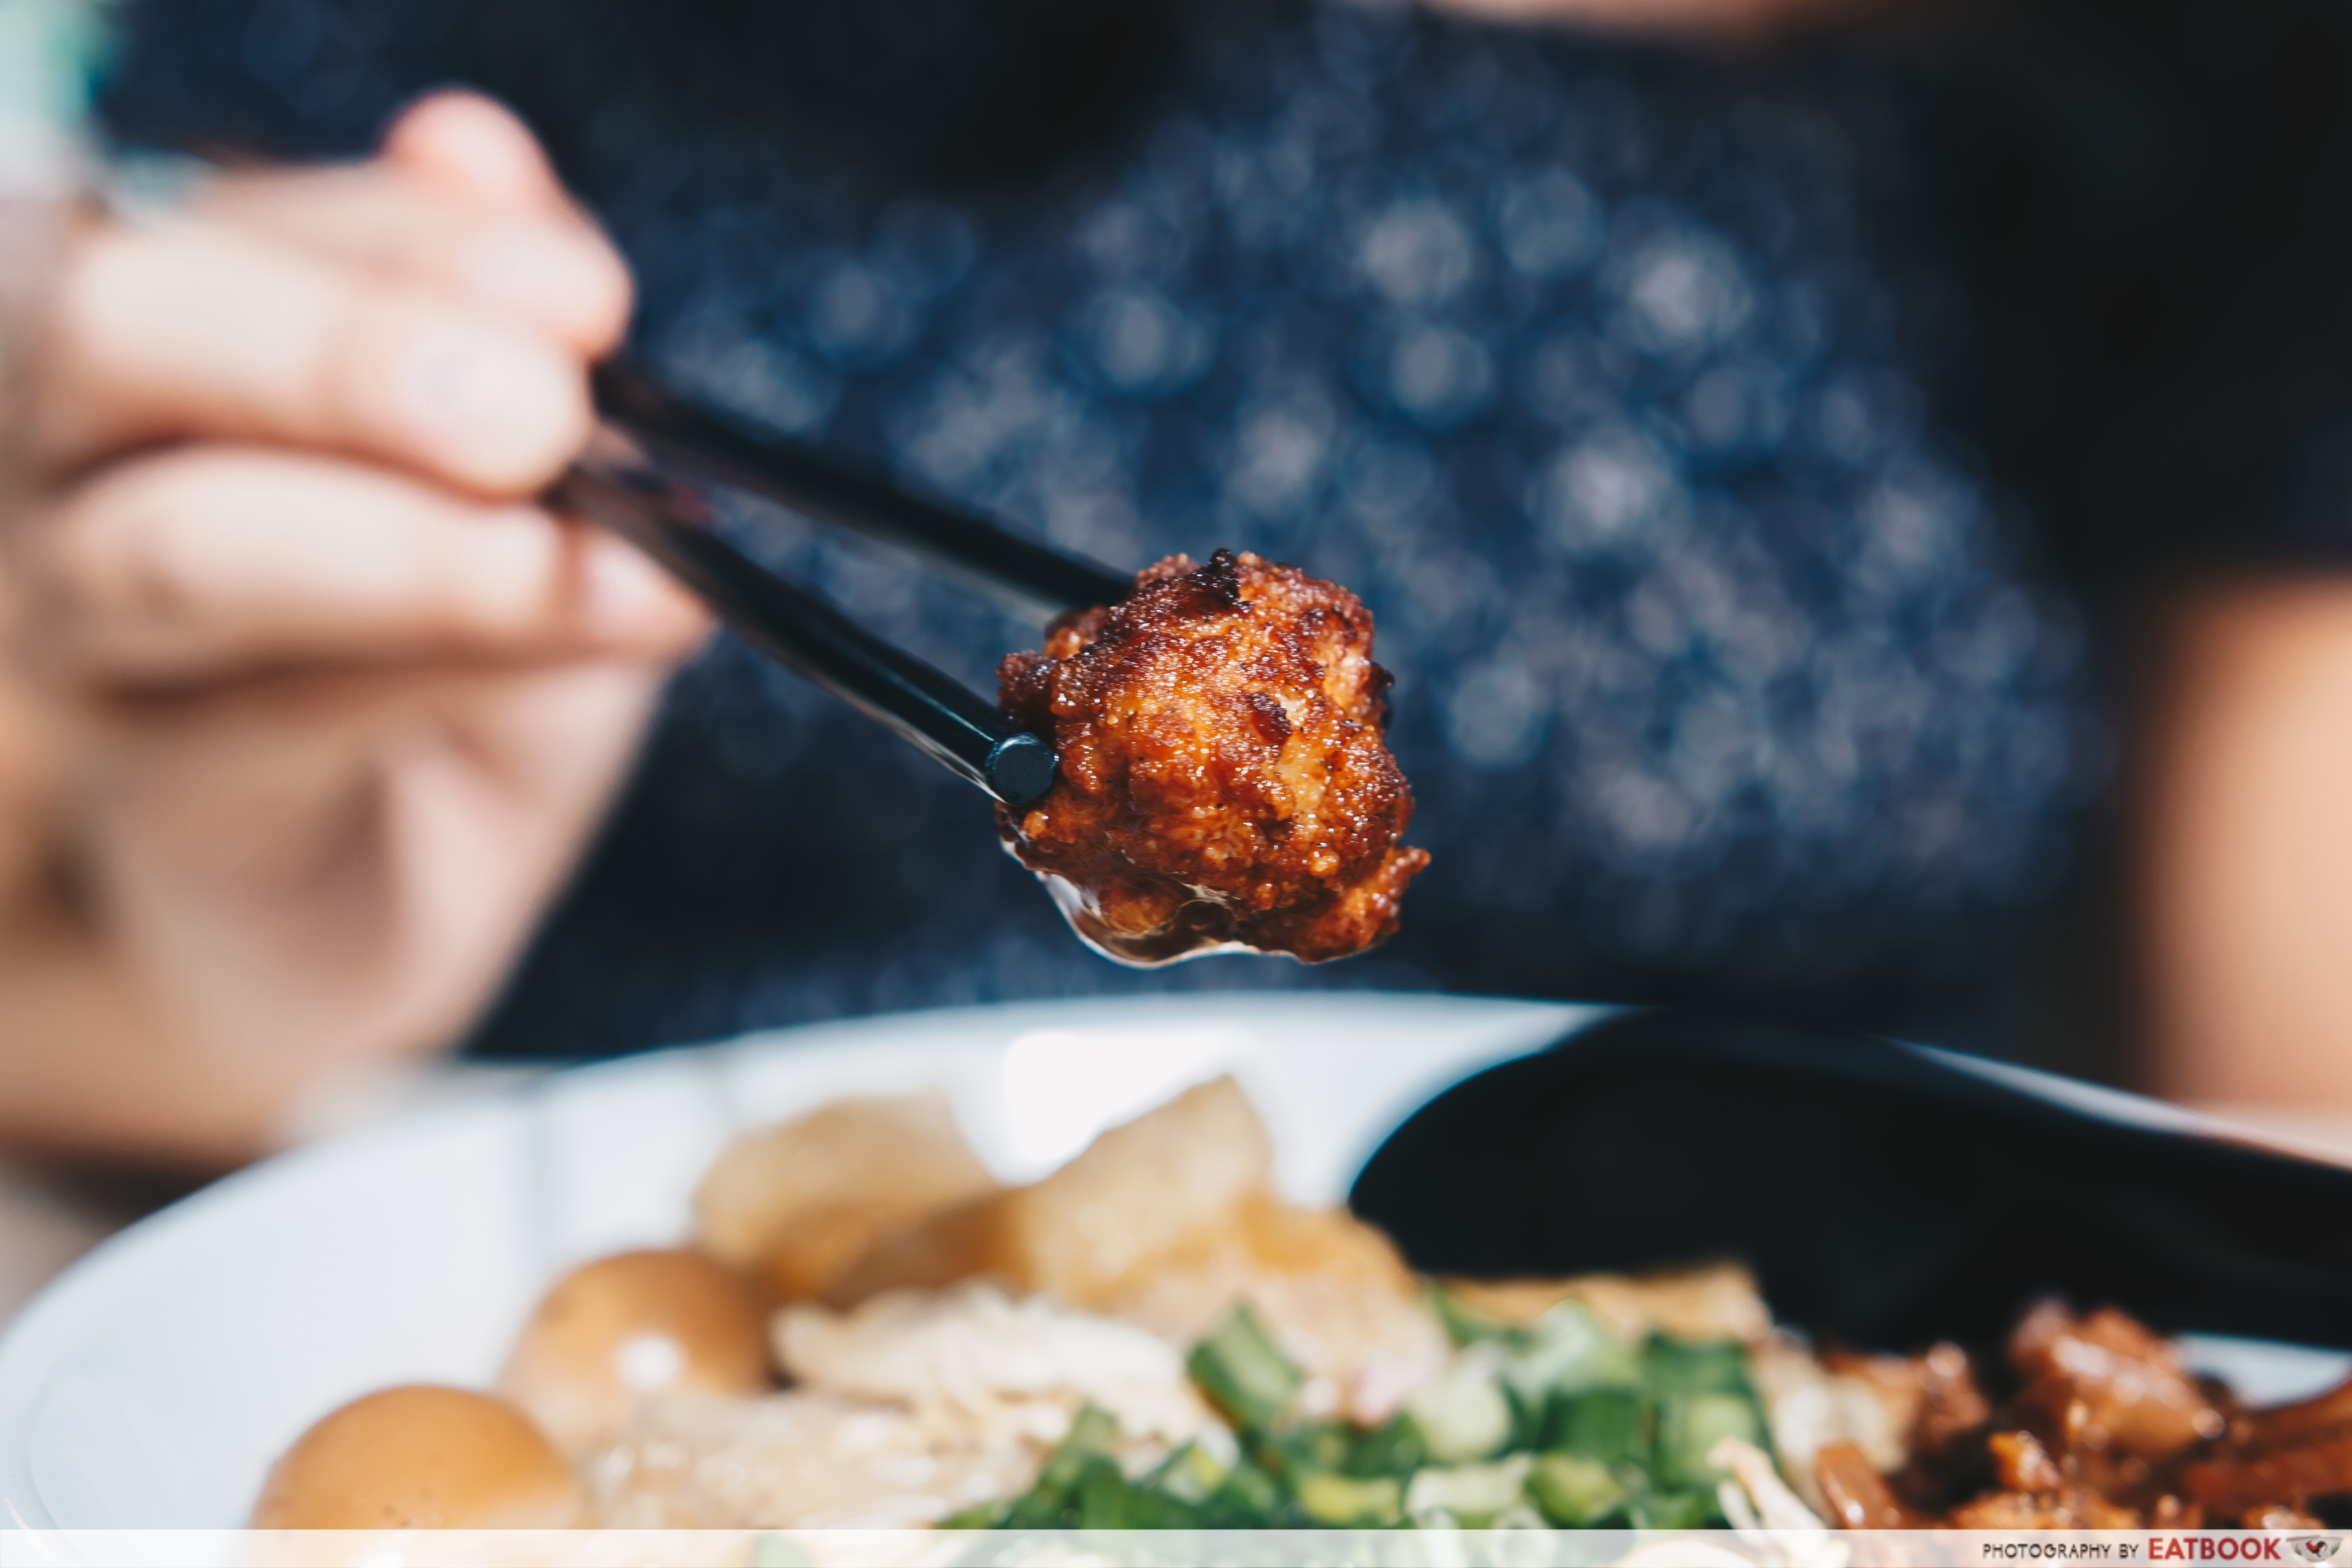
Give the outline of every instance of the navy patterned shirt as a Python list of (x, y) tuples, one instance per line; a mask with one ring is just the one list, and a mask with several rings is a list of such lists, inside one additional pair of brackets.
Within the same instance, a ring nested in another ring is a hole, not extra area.
[[(1125, 570), (1171, 552), (1246, 547), (1354, 587), (1379, 617), (1378, 658), (1398, 675), (1391, 742), (1420, 802), (1412, 838), (1433, 853), (1388, 948), (1328, 969), (1234, 957), (1139, 974), (1085, 952), (995, 840), (986, 801), (881, 731), (724, 637), (674, 684), (630, 794), (477, 1043), (501, 1054), (587, 1056), (855, 1011), (1011, 997), (1213, 986), (1402, 985), (1553, 995), (1686, 996), (1984, 1041), (2007, 941), (2074, 865), (2080, 817), (2108, 771), (2083, 614), (2038, 562), (2031, 495), (1952, 426), (1953, 295), (1899, 223), (1918, 144), (1903, 77), (1832, 59), (1725, 61), (1346, 3), (1147, 6), (1097, 37), (1059, 0), (992, 8), (1011, 43), (914, 0), (877, 11), (942, 33), (937, 48), (861, 37), (831, 8), (312, 0), (192, 0), (132, 7), (106, 108), (126, 139), (306, 153), (357, 151), (407, 96), (448, 79), (479, 81), (523, 107), (633, 262), (641, 288), (635, 349), (678, 384)], [(727, 522), (755, 552), (975, 687), (1038, 635), (868, 545), (730, 500)]]

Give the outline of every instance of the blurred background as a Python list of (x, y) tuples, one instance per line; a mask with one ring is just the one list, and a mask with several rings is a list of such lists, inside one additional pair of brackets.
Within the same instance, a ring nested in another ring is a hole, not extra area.
[[(1120, 569), (1227, 545), (1295, 563), (1362, 595), (1396, 682), (1391, 735), (1433, 860), (1388, 947), (1333, 968), (1224, 957), (1140, 974), (1087, 952), (993, 838), (984, 805), (895, 741), (721, 636), (667, 684), (636, 764), (463, 1023), (382, 1055), (494, 1064), (580, 1059), (845, 1014), (1034, 996), (1334, 984), (1673, 1003), (1920, 1039), (2331, 1131), (2352, 1096), (2352, 540), (2351, 21), (2320, 3), (1519, 0), (1505, 8), (1242, 0), (891, 0), (854, 8), (622, 0), (0, 0), (0, 171), (22, 212), (77, 182), (167, 189), (194, 158), (231, 168), (362, 158), (420, 93), (466, 84), (511, 105), (628, 262), (637, 290), (629, 346), (679, 384)], [(1037, 634), (858, 543), (730, 500), (723, 522), (747, 548), (977, 688)], [(0, 1240), (28, 1277), (148, 1192), (62, 1181), (46, 1163), (15, 1178), (64, 1204), (51, 1227)]]

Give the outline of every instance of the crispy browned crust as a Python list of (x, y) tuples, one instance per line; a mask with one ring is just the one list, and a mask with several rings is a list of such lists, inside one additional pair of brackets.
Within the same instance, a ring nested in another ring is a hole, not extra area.
[(1050, 793), (1029, 806), (1000, 810), (1001, 836), (1017, 858), (1045, 879), (1078, 932), (1114, 958), (1155, 964), (1232, 943), (1318, 963), (1364, 951), (1395, 931), (1402, 892), (1429, 856), (1398, 844), (1412, 817), (1412, 792), (1382, 741), (1388, 674), (1370, 660), (1373, 618), (1348, 590), (1247, 552), (1219, 552), (1203, 566), (1177, 555), (1144, 571), (1129, 598), (1056, 621), (1041, 653), (1013, 654), (1000, 667), (1001, 703), (1014, 723), (1054, 742), (1061, 771)]

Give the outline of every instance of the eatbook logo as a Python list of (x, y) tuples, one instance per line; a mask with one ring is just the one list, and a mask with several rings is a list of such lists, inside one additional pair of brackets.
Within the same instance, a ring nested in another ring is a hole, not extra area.
[(2326, 1563), (2336, 1557), (2342, 1542), (2342, 1537), (2332, 1535), (2311, 1535), (2292, 1538), (2287, 1545), (2299, 1560), (2313, 1563)]

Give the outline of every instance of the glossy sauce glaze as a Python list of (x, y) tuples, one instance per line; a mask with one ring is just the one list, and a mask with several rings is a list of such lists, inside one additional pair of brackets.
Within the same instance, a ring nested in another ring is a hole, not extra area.
[(1010, 719), (1055, 743), (1061, 774), (1043, 800), (999, 812), (1006, 848), (1043, 879), (1077, 933), (1123, 963), (1151, 966), (1216, 952), (1255, 950), (1320, 963), (1362, 952), (1395, 931), (1403, 889), (1430, 858), (1399, 843), (1412, 818), (1412, 792), (1383, 741), (1389, 674), (1372, 662), (1373, 618), (1348, 590), (1247, 552), (1219, 552), (1203, 565), (1175, 555), (1144, 571), (1128, 599), (1057, 620), (1042, 652), (1011, 655), (1000, 668), (1000, 698)]

